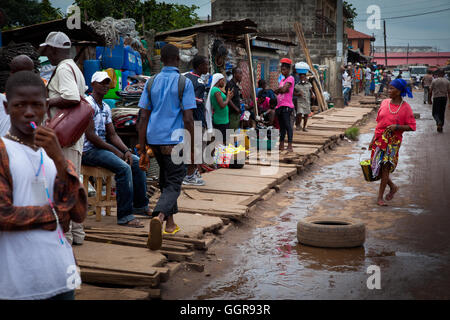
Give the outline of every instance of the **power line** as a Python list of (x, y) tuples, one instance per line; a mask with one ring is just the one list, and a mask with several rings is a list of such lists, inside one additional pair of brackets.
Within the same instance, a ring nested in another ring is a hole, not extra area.
[[(406, 14), (414, 14), (418, 11), (424, 10), (437, 9), (436, 11), (443, 9), (446, 9), (441, 7), (446, 7), (448, 6), (448, 2), (447, 4), (441, 4), (436, 6), (428, 7), (430, 6), (423, 8), (424, 7), (418, 8), (410, 8), (409, 10), (393, 11), (389, 10), (389, 13), (392, 14), (401, 14), (399, 13)], [(363, 18), (368, 17), (372, 15), (372, 13), (367, 13), (363, 15), (362, 16)], [(381, 8), (381, 11), (386, 12), (385, 7)]]
[[(420, 1), (412, 2), (408, 1), (407, 3), (399, 5), (386, 7), (387, 6), (383, 6), (380, 8), (384, 11), (386, 11), (386, 9), (401, 7), (403, 7), (408, 6), (408, 10), (419, 10), (423, 8), (420, 8), (411, 8), (411, 5), (418, 4), (422, 4), (425, 2), (422, 0)], [(433, 7), (436, 7), (446, 5), (449, 3), (442, 3), (440, 4)], [(364, 15), (369, 15), (371, 14), (364, 13)], [(430, 9), (430, 7), (426, 7), (428, 8), (424, 8), (425, 9)], [(431, 0), (426, 1), (429, 2), (433, 0)], [(359, 12), (358, 15), (360, 14)], [(362, 12), (361, 15), (363, 14)], [(440, 1), (442, 0), (438, 0)], [(404, 9), (403, 11), (405, 11)]]
[[(450, 10), (450, 8), (446, 8), (444, 9), (433, 11), (427, 12), (415, 14), (402, 16), (393, 17), (389, 17), (380, 19), (381, 20), (388, 20), (404, 18), (410, 17), (427, 15), (428, 14), (439, 13)], [(354, 20), (354, 22), (360, 22), (367, 21), (367, 19), (364, 19), (360, 20)]]

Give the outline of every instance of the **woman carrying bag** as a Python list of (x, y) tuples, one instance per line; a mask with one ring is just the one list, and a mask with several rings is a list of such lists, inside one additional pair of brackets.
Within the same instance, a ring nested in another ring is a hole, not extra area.
[(399, 151), (402, 139), (403, 131), (416, 131), (416, 122), (410, 105), (401, 98), (408, 94), (409, 99), (413, 97), (406, 81), (402, 79), (396, 79), (390, 83), (388, 91), (390, 99), (386, 99), (382, 101), (376, 120), (377, 124), (374, 136), (369, 146), (372, 151), (371, 160), (371, 166), (373, 177), (381, 177), (380, 187), (378, 195), (377, 204), (381, 206), (387, 206), (383, 198), (386, 185), (390, 186), (390, 192), (386, 195), (385, 200), (389, 201), (393, 199), (394, 195), (400, 188), (393, 183), (389, 176), (396, 168), (398, 161)]

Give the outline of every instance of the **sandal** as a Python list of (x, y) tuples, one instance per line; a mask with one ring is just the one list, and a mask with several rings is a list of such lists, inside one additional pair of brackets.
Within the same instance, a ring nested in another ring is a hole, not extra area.
[(134, 219), (124, 224), (118, 224), (121, 226), (135, 228), (144, 228), (144, 226), (138, 219)]
[(174, 231), (172, 232), (166, 232), (164, 229), (163, 234), (168, 235), (174, 235), (182, 229), (177, 225), (176, 226), (176, 227)]

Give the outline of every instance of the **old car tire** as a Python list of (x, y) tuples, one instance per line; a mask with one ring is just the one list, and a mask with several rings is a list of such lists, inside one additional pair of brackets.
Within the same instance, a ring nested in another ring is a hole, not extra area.
[(363, 246), (365, 239), (365, 224), (349, 219), (330, 217), (309, 217), (299, 221), (297, 225), (297, 236), (299, 243), (317, 247), (344, 248)]

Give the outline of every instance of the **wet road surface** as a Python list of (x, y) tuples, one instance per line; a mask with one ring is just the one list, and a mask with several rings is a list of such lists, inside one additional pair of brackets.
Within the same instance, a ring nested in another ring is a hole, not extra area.
[[(405, 132), (398, 167), (390, 178), (401, 188), (388, 207), (380, 207), (375, 204), (379, 182), (365, 183), (359, 164), (359, 158), (369, 157), (360, 149), (371, 141), (375, 125), (374, 118), (362, 128), (359, 142), (342, 142), (340, 147), (321, 158), (312, 168), (297, 178), (288, 189), (263, 204), (259, 216), (246, 222), (225, 236), (226, 240), (215, 251), (214, 261), (222, 264), (209, 280), (196, 287), (194, 294), (169, 294), (172, 298), (207, 299), (450, 299), (450, 165), (450, 111), (446, 114), (448, 122), (443, 134), (438, 134), (431, 116), (431, 106), (422, 104), (422, 93), (415, 91), (415, 99), (407, 99), (415, 112), (422, 116), (417, 121), (417, 132)], [(366, 223), (367, 233), (365, 247), (349, 249), (327, 249), (310, 247), (298, 244), (296, 236), (298, 219), (315, 215), (353, 218)], [(372, 265), (379, 266), (381, 271), (381, 289), (367, 289), (367, 268)], [(284, 209), (276, 210), (277, 206)]]

